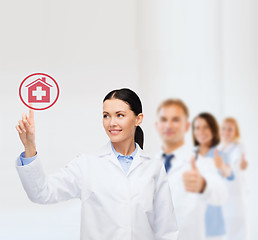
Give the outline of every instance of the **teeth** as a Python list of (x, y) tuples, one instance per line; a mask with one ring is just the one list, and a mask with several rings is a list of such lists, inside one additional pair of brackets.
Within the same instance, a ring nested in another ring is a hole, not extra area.
[(122, 130), (110, 130), (110, 133), (117, 133), (121, 131)]

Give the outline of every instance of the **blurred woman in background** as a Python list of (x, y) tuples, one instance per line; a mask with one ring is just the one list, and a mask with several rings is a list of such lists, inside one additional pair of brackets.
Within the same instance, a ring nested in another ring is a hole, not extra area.
[(229, 117), (223, 120), (220, 130), (222, 141), (218, 148), (224, 153), (226, 154), (230, 165), (234, 172), (235, 176), (234, 181), (228, 182), (227, 185), (229, 193), (229, 198), (227, 204), (223, 208), (223, 212), (225, 219), (225, 224), (227, 235), (227, 240), (243, 240), (247, 239), (247, 208), (246, 210), (247, 202), (247, 196), (245, 176), (245, 171), (248, 167), (248, 163), (245, 158), (243, 145), (239, 141), (240, 137), (240, 133), (238, 123), (234, 118)]
[[(194, 118), (192, 125), (193, 140), (196, 148), (196, 158), (198, 162), (198, 155), (214, 159), (214, 162), (219, 174), (224, 178), (230, 181), (234, 179), (234, 175), (232, 171), (227, 158), (223, 153), (218, 151), (217, 147), (220, 141), (219, 131), (219, 127), (215, 118), (211, 114), (207, 113), (202, 113)], [(205, 221), (206, 233), (207, 239), (214, 239), (218, 240), (225, 239), (225, 235), (226, 233), (223, 214), (222, 210), (222, 206), (208, 205), (205, 216)]]

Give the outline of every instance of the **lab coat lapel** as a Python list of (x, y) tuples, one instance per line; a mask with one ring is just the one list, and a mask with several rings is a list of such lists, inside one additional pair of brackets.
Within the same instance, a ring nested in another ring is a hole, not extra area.
[(136, 154), (134, 158), (127, 174), (128, 175), (135, 169), (140, 165), (141, 165), (143, 161), (142, 158), (140, 158), (139, 154)]
[(124, 171), (120, 163), (114, 153), (113, 152), (108, 156), (108, 160), (112, 163), (110, 164), (113, 164), (117, 167), (124, 173)]
[[(102, 148), (100, 152), (99, 157), (104, 157), (114, 165), (117, 167), (125, 174), (125, 173), (120, 163), (113, 152), (111, 145), (111, 142), (109, 142)], [(138, 149), (136, 154), (133, 160), (129, 170), (127, 174), (126, 174), (127, 176), (136, 169), (136, 168), (142, 164), (144, 160), (149, 159), (151, 158), (143, 152), (145, 151), (143, 151), (138, 144)]]
[(100, 158), (105, 157), (107, 161), (108, 161), (112, 164), (116, 166), (118, 168), (124, 173), (124, 171), (121, 165), (115, 155), (113, 151), (111, 146), (111, 142), (108, 142), (101, 150), (99, 156)]
[(145, 154), (143, 150), (139, 147), (139, 146), (138, 144), (138, 149), (136, 154), (131, 165), (129, 170), (127, 174), (128, 175), (132, 173), (130, 172), (132, 172), (144, 162), (144, 160), (149, 160), (150, 158), (149, 156)]

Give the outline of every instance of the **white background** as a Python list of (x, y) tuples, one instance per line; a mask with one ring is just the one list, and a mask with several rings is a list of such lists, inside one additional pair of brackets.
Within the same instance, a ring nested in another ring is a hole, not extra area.
[[(255, 224), (258, 220), (258, 191), (257, 187), (258, 155), (257, 151), (258, 121), (257, 38), (257, 2), (253, 0), (179, 0), (165, 0), (161, 1), (145, 0), (45, 1), (32, 0), (18, 1), (4, 1), (0, 0), (0, 111), (0, 150), (1, 154), (0, 183), (0, 240), (79, 239), (80, 211), (80, 200), (73, 200), (55, 205), (41, 206), (30, 202), (23, 189), (14, 166), (14, 161), (23, 149), (15, 127), (23, 112), (29, 112), (20, 100), (18, 93), (19, 85), (26, 76), (36, 72), (43, 72), (55, 78), (60, 85), (60, 99), (50, 110), (35, 112), (37, 150), (44, 162), (46, 173), (54, 172), (71, 160), (79, 152), (86, 152), (96, 149), (108, 140), (102, 126), (102, 100), (109, 91), (117, 88), (128, 87), (136, 91), (142, 99), (145, 118), (142, 126), (145, 133), (145, 149), (153, 154), (161, 146), (154, 125), (156, 108), (160, 101), (168, 97), (179, 97), (186, 102), (190, 110), (190, 120), (201, 111), (212, 112), (220, 122), (225, 116), (232, 116), (238, 119), (250, 166), (248, 171), (249, 199), (250, 240), (257, 240), (258, 230)], [(187, 143), (191, 144), (190, 132), (187, 137)]]

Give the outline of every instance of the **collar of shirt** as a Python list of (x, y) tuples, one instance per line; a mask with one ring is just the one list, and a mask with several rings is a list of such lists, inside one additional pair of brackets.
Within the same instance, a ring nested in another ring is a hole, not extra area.
[[(183, 145), (175, 150), (175, 151), (169, 153), (168, 155), (173, 154), (174, 154), (173, 163), (174, 168), (182, 164), (189, 163), (191, 160), (191, 156), (194, 154), (192, 148), (191, 148), (185, 144)], [(158, 158), (161, 158), (163, 162), (164, 161), (164, 157), (163, 159), (162, 154), (165, 153), (161, 150), (158, 155)]]
[(208, 152), (207, 152), (205, 156), (208, 157), (209, 157), (213, 158), (215, 154), (215, 151), (216, 147), (211, 147)]
[(112, 149), (114, 153), (118, 160), (119, 159), (124, 159), (133, 160), (133, 159), (135, 156), (137, 152), (138, 148), (137, 144), (135, 144), (136, 149), (135, 150), (131, 155), (126, 155), (126, 156), (116, 151), (112, 143), (111, 141), (111, 143)]
[[(181, 158), (181, 155), (185, 155), (184, 154), (187, 150), (186, 146), (184, 145), (171, 152), (165, 155), (169, 155), (173, 154), (175, 159), (180, 158)], [(164, 153), (163, 151), (162, 154)]]

